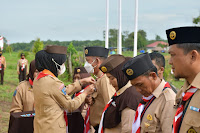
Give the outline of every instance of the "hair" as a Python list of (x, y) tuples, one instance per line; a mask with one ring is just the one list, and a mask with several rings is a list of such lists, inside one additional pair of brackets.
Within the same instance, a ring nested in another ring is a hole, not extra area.
[(164, 67), (165, 69), (165, 59), (163, 55), (161, 53), (157, 52), (153, 52), (149, 54), (149, 55), (151, 59), (151, 60), (155, 60), (157, 66), (158, 64), (159, 68)]
[(184, 53), (185, 55), (189, 53), (190, 51), (195, 50), (199, 52), (200, 54), (200, 43), (183, 43), (181, 44), (176, 44), (177, 47), (183, 49), (184, 51)]
[(148, 75), (152, 72), (155, 72), (157, 76), (157, 69), (154, 65), (153, 67), (148, 70), (148, 71), (142, 74), (142, 76), (150, 76)]

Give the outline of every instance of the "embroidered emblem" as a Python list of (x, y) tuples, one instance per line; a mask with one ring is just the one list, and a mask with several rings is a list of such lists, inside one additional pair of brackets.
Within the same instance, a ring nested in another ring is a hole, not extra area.
[(151, 125), (149, 123), (144, 122), (146, 128), (147, 128)]
[(80, 72), (82, 71), (79, 69), (77, 69), (78, 74)]
[(88, 49), (86, 49), (85, 52), (86, 56), (88, 53)]
[(193, 127), (192, 127), (186, 132), (189, 133), (197, 133)]
[(17, 92), (17, 88), (14, 92), (13, 96), (15, 96)]
[(66, 88), (65, 87), (60, 91), (62, 91), (65, 96), (66, 94)]
[(151, 121), (152, 119), (152, 115), (148, 114), (147, 117), (147, 119)]
[(107, 72), (107, 68), (104, 66), (102, 66), (101, 69), (104, 73)]
[(115, 107), (116, 107), (116, 104), (114, 100), (111, 104)]
[(134, 73), (132, 69), (127, 69), (126, 71), (127, 75), (131, 76), (132, 74), (133, 76), (133, 72)]
[(171, 31), (170, 34), (170, 39), (173, 40), (176, 38), (176, 32), (175, 31)]

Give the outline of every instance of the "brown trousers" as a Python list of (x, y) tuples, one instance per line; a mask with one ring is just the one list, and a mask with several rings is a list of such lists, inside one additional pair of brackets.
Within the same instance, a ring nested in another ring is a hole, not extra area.
[(4, 65), (2, 63), (2, 70), (0, 70), (1, 78), (1, 83), (3, 86), (4, 73)]

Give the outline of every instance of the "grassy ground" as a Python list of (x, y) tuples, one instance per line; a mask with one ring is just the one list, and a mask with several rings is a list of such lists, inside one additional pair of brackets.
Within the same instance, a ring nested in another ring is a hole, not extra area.
[[(6, 57), (7, 67), (6, 71), (5, 69), (4, 80), (4, 85), (0, 85), (0, 133), (7, 133), (8, 128), (9, 116), (9, 112), (13, 93), (19, 82), (17, 72), (17, 62), (19, 58), (19, 53), (14, 52), (14, 53), (11, 54), (7, 53), (2, 54)], [(182, 86), (184, 81), (182, 80), (178, 81), (174, 81), (174, 79), (172, 75), (170, 73), (171, 68), (168, 64), (169, 55), (168, 54), (164, 54), (164, 55), (166, 58), (166, 79), (176, 87), (179, 88)], [(29, 54), (26, 58), (28, 59), (29, 63), (34, 59), (34, 55), (33, 53), (29, 53)], [(122, 53), (124, 54), (122, 55), (133, 57), (133, 52), (131, 51), (127, 51)], [(62, 77), (59, 77), (66, 85), (70, 83), (66, 81), (62, 74)]]

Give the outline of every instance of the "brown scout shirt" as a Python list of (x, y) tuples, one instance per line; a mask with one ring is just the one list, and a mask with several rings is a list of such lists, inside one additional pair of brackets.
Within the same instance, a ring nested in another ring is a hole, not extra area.
[(81, 89), (79, 82), (76, 82), (65, 87), (64, 86), (63, 82), (58, 79), (58, 78), (50, 76), (46, 76), (37, 80), (37, 76), (34, 80), (33, 89), (35, 101), (35, 113), (36, 115), (34, 119), (34, 132), (37, 133), (66, 133), (66, 125), (64, 117), (64, 110), (66, 110), (69, 112), (71, 112), (80, 107), (80, 106), (84, 101), (86, 96), (85, 93), (83, 93), (76, 97), (72, 100), (70, 96), (68, 95), (73, 89), (78, 90), (80, 91)]
[[(189, 132), (194, 133), (200, 133), (200, 112), (197, 112), (190, 109), (190, 106), (196, 107), (196, 108), (200, 109), (200, 72), (199, 72), (194, 79), (191, 84), (190, 86), (187, 82), (187, 80), (184, 85), (181, 89), (177, 94), (176, 98), (177, 100), (181, 98), (182, 96), (182, 92), (186, 92), (191, 86), (195, 87), (199, 88), (198, 89), (191, 99), (191, 100), (189, 104), (189, 106), (188, 103), (188, 101), (186, 102), (184, 107), (186, 107), (187, 104), (188, 106), (188, 108), (187, 109), (182, 122), (180, 129), (180, 133), (185, 133)], [(197, 132), (191, 132), (195, 130)], [(176, 113), (176, 108), (175, 111)]]
[[(121, 119), (121, 123), (120, 121), (119, 125), (114, 128), (109, 128), (111, 129), (105, 128), (104, 133), (131, 133), (133, 120), (134, 120), (135, 111), (134, 110), (129, 108), (128, 106), (127, 108), (125, 108), (122, 112)], [(123, 87), (119, 90), (117, 91), (117, 95), (120, 95), (121, 94), (132, 85), (131, 84), (129, 81), (128, 84)]]
[(146, 111), (141, 122), (141, 133), (147, 133), (145, 132), (152, 133), (170, 133), (172, 132), (172, 128), (173, 120), (174, 116), (173, 107), (175, 103), (175, 96), (176, 96), (172, 89), (168, 88), (167, 88), (163, 91), (165, 85), (165, 81), (163, 79), (159, 86), (155, 89), (153, 93), (152, 93), (156, 98), (151, 104)]
[(4, 71), (6, 68), (6, 61), (4, 56), (3, 55), (0, 57), (1, 59), (1, 64), (5, 65), (4, 66)]
[(18, 112), (29, 111), (33, 111), (34, 109), (34, 99), (33, 90), (29, 82), (30, 81), (24, 81), (20, 82), (15, 91), (13, 95), (11, 108), (10, 112), (12, 113), (13, 112)]
[[(99, 125), (101, 117), (102, 114), (105, 107), (111, 98), (114, 94), (115, 92), (115, 88), (109, 83), (109, 79), (107, 77), (105, 73), (102, 77), (97, 80), (96, 85), (97, 92), (94, 92), (92, 96), (95, 100), (94, 104), (91, 106), (90, 107), (90, 124), (94, 127), (98, 125)], [(101, 72), (100, 70), (99, 73)]]
[(24, 61), (24, 63), (26, 70), (27, 75), (28, 73), (28, 60), (24, 58), (23, 60), (21, 59), (18, 60), (17, 67), (17, 72), (19, 72), (19, 68), (21, 68)]

